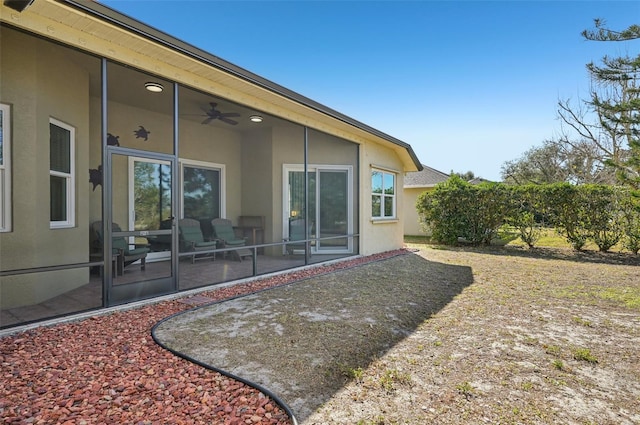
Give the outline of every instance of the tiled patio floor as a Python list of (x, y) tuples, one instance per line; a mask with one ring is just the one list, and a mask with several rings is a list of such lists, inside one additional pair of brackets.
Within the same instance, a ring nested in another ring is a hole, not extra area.
[[(87, 284), (65, 293), (37, 304), (8, 309), (0, 310), (0, 326), (4, 328), (35, 321), (95, 309), (102, 308), (102, 278), (97, 274), (91, 274)], [(217, 257), (215, 262), (208, 258), (200, 259), (192, 264), (189, 258), (182, 259), (179, 263), (179, 290), (183, 291), (202, 287), (206, 287), (241, 279), (253, 277), (253, 261), (249, 258), (241, 261)], [(166, 261), (147, 262), (146, 270), (142, 271), (136, 263), (125, 268), (123, 275), (114, 277), (113, 285), (124, 285), (145, 280), (152, 280), (159, 277), (167, 277), (170, 273), (170, 263)], [(256, 262), (258, 276), (304, 266), (304, 256), (269, 256), (259, 255)], [(312, 255), (311, 263), (319, 263), (342, 257), (338, 255)]]

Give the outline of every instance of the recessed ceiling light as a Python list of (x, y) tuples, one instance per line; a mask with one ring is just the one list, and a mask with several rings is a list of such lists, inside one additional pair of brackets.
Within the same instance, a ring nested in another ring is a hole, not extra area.
[(153, 82), (148, 82), (146, 83), (145, 84), (145, 88), (149, 91), (156, 93), (159, 93), (163, 91), (165, 89), (164, 88), (161, 84)]
[(263, 121), (263, 117), (258, 115), (251, 115), (249, 118), (251, 122), (259, 123)]

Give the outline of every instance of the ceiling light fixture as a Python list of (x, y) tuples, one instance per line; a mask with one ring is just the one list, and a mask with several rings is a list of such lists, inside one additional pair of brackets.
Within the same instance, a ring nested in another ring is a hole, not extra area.
[(148, 82), (146, 83), (145, 84), (145, 88), (149, 91), (155, 93), (159, 93), (163, 91), (165, 89), (164, 88), (161, 84), (153, 82)]
[(249, 118), (251, 122), (259, 123), (263, 121), (263, 117), (258, 115), (251, 115)]

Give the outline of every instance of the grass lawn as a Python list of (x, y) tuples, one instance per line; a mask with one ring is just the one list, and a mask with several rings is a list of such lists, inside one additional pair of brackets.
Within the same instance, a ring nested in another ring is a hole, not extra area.
[[(558, 248), (572, 249), (571, 245), (566, 241), (565, 237), (552, 228), (545, 228), (542, 233), (540, 239), (536, 242), (535, 247)], [(504, 226), (499, 232), (497, 237), (492, 244), (498, 246), (528, 247), (520, 238), (517, 230)], [(427, 236), (405, 235), (404, 239), (406, 244), (415, 245), (430, 244), (432, 240)], [(585, 244), (584, 251), (598, 251), (597, 245), (590, 241)], [(610, 252), (628, 252), (621, 247), (620, 243), (610, 249)]]
[[(415, 255), (427, 260), (422, 279), (435, 279), (443, 291), (464, 282), (465, 287), (442, 308), (435, 312), (403, 340), (361, 369), (354, 368), (353, 379), (306, 421), (305, 425), (350, 423), (362, 425), (420, 424), (567, 424), (632, 425), (640, 422), (640, 257), (627, 253), (576, 252), (569, 248), (471, 247), (449, 247), (427, 244), (425, 238), (406, 238), (407, 247), (416, 249)], [(371, 304), (372, 309), (384, 310), (385, 306)], [(442, 266), (450, 268), (442, 274)], [(368, 285), (377, 285), (372, 278)]]

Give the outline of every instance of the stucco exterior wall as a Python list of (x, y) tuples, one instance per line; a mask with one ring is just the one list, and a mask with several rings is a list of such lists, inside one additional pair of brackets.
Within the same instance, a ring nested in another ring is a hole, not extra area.
[[(403, 183), (403, 165), (399, 157), (395, 155), (393, 150), (377, 144), (371, 143), (361, 146), (361, 167), (360, 171), (361, 191), (361, 225), (360, 254), (367, 255), (402, 248), (403, 242), (404, 196), (402, 191)], [(374, 168), (382, 169), (396, 173), (395, 189), (396, 193), (396, 219), (372, 220), (371, 181), (371, 173)]]
[[(172, 118), (166, 115), (111, 101), (106, 104), (109, 119), (107, 132), (119, 137), (120, 146), (136, 149), (150, 151), (158, 147), (162, 151), (170, 150), (173, 145), (173, 133)], [(129, 214), (133, 207), (129, 202), (129, 184), (130, 175), (128, 158), (118, 154), (114, 161), (112, 173), (113, 189), (112, 209), (114, 222), (119, 224), (123, 229), (127, 228), (130, 219)], [(152, 131), (148, 141), (133, 136), (133, 130), (142, 124)], [(94, 167), (98, 164), (92, 164)]]
[(242, 186), (245, 177), (242, 171), (242, 136), (236, 132), (218, 128), (213, 133), (209, 126), (204, 126), (197, 122), (180, 120), (179, 127), (179, 158), (224, 165), (224, 186), (223, 193), (224, 207), (221, 212), (223, 216), (232, 219), (235, 223), (242, 210), (242, 191), (237, 189)]
[(416, 207), (416, 202), (419, 195), (426, 191), (433, 190), (432, 188), (406, 188), (403, 190), (404, 194), (404, 234), (414, 236), (418, 235), (422, 236), (426, 234), (419, 221), (419, 216)]
[[(275, 199), (272, 195), (274, 174), (277, 173), (272, 160), (273, 154), (273, 147), (272, 128), (250, 131), (244, 135), (242, 147), (242, 167), (243, 171), (242, 190), (242, 215), (251, 216), (265, 216), (264, 242), (272, 242), (274, 235), (274, 221), (278, 211)], [(229, 217), (237, 224), (238, 217)]]
[[(55, 50), (36, 40), (23, 34), (2, 29), (1, 48), (0, 102), (12, 105), (12, 166), (14, 178), (12, 192), (13, 232), (0, 233), (0, 267), (4, 270), (19, 269), (88, 261), (88, 216), (89, 202), (87, 196), (75, 196), (75, 225), (70, 228), (50, 229), (49, 193), (50, 189), (49, 120), (54, 118), (75, 128), (75, 194), (84, 194), (90, 191), (88, 180), (82, 172), (88, 168), (88, 145), (84, 143), (89, 137), (89, 79), (86, 71), (72, 62), (58, 60)], [(52, 272), (15, 276), (3, 279), (0, 300), (2, 308), (32, 303), (36, 300), (44, 300), (86, 283), (88, 279), (88, 268), (79, 270)], [(19, 292), (12, 289), (19, 286)]]
[[(304, 162), (304, 131), (302, 127), (290, 126), (292, 127), (277, 127), (273, 129), (273, 154), (271, 158), (273, 173), (273, 178), (271, 182), (271, 186), (274, 201), (273, 208), (274, 213), (272, 222), (273, 230), (273, 237), (274, 241), (281, 241), (283, 233), (283, 200), (285, 195), (283, 184), (283, 164), (299, 164)], [(281, 251), (281, 249), (276, 249), (276, 251)]]
[[(236, 132), (217, 128), (214, 135), (211, 128), (196, 122), (183, 119), (179, 120), (180, 160), (189, 160), (216, 165), (224, 165), (224, 202), (222, 214), (228, 217), (236, 217), (242, 212), (241, 191), (236, 188), (242, 184), (243, 175), (241, 170), (242, 146), (242, 136)], [(109, 133), (121, 137), (121, 146), (142, 150), (152, 150), (161, 145), (161, 151), (171, 151), (173, 144), (173, 116), (158, 113), (114, 102), (108, 102), (107, 106), (110, 124)], [(129, 175), (128, 164), (115, 161), (113, 172), (113, 201), (114, 221), (124, 226), (129, 220)], [(146, 142), (143, 138), (135, 138), (131, 131), (142, 124), (152, 132)], [(98, 146), (92, 150), (92, 167), (99, 165), (100, 149), (98, 140)], [(98, 208), (92, 208), (92, 220), (99, 220), (101, 212)], [(97, 189), (91, 196), (94, 202), (99, 202), (96, 196), (102, 196)], [(100, 138), (99, 133), (93, 137)], [(98, 105), (96, 112), (100, 114)], [(180, 180), (180, 175), (174, 177)]]

